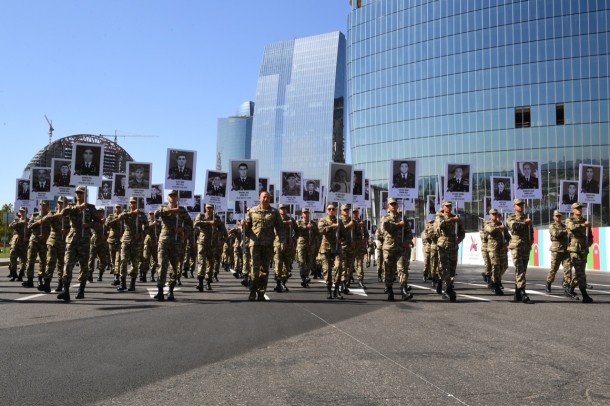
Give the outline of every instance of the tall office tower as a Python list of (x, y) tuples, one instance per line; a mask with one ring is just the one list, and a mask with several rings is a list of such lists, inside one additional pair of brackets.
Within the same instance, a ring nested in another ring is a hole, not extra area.
[(229, 161), (235, 159), (250, 159), (252, 128), (254, 105), (253, 101), (249, 101), (242, 103), (237, 110), (236, 115), (225, 118), (219, 118), (217, 126), (217, 141), (216, 170), (229, 171)]
[(326, 183), (329, 161), (345, 162), (344, 144), (345, 66), (345, 37), (340, 31), (320, 35), (284, 41), (268, 45), (265, 49), (257, 86), (255, 111), (252, 135), (252, 158), (259, 161), (259, 176), (268, 178), (279, 187), (281, 170), (302, 171), (307, 178), (320, 178)]
[(547, 224), (557, 203), (561, 179), (578, 179), (578, 163), (604, 164), (603, 205), (594, 205), (594, 225), (608, 224), (610, 217), (608, 174), (610, 107), (609, 55), (610, 47), (610, 4), (605, 1), (511, 1), (353, 0), (348, 21), (347, 46), (348, 88), (351, 158), (355, 167), (365, 168), (374, 185), (387, 189), (389, 159), (416, 158), (420, 160), (420, 198), (435, 191), (436, 175), (442, 173), (447, 162), (470, 163), (474, 171), (473, 203), (465, 205), (464, 213), (470, 218), (469, 229), (475, 228), (482, 213), (482, 198), (490, 193), (490, 175), (512, 175), (514, 160), (540, 160), (538, 175), (542, 180), (544, 199), (529, 201), (535, 225)]

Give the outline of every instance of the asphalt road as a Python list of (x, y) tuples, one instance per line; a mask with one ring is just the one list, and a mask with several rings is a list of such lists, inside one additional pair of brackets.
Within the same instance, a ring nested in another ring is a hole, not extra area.
[[(563, 297), (557, 281), (551, 294), (544, 292), (545, 269), (528, 270), (528, 291), (536, 304), (511, 303), (511, 295), (495, 296), (483, 285), (479, 266), (458, 267), (457, 303), (445, 302), (420, 279), (421, 263), (413, 263), (410, 280), (416, 300), (409, 302), (387, 302), (372, 267), (366, 272), (367, 289), (340, 300), (326, 300), (324, 284), (314, 281), (309, 289), (302, 289), (296, 277), (289, 281), (290, 292), (278, 294), (269, 289), (267, 302), (247, 302), (248, 292), (228, 273), (222, 272), (211, 293), (195, 291), (196, 280), (188, 278), (176, 293), (177, 303), (153, 301), (154, 283), (138, 284), (136, 292), (119, 293), (109, 284), (110, 278), (87, 286), (86, 298), (68, 304), (16, 282), (7, 282), (7, 267), (0, 267), (0, 347), (2, 351), (0, 405), (62, 405), (253, 404), (276, 405), (347, 404), (352, 405), (389, 404), (429, 405), (610, 404), (610, 273), (587, 272), (594, 304), (586, 304)], [(511, 292), (512, 268), (504, 277), (505, 291)]]

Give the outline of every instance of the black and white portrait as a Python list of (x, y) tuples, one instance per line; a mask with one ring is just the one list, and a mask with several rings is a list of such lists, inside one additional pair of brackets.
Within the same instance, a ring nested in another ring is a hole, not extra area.
[(472, 180), (471, 164), (459, 163), (447, 163), (445, 170), (445, 193), (444, 200), (455, 202), (470, 202), (472, 198), (471, 188)]
[(196, 164), (197, 152), (192, 150), (188, 150), (173, 148), (167, 148), (166, 161), (165, 188), (169, 190), (171, 189), (180, 190), (194, 190), (196, 177)]
[(540, 179), (540, 161), (530, 161), (515, 161), (514, 164), (514, 176), (513, 176), (515, 188), (515, 198), (526, 199), (538, 199), (542, 198), (542, 187)]
[(491, 200), (492, 207), (497, 209), (503, 212), (513, 212), (513, 207), (512, 178), (509, 177), (493, 176), (491, 178), (491, 187), (492, 191)]
[(585, 164), (579, 164), (579, 182), (580, 188), (579, 201), (582, 203), (601, 204), (601, 191), (603, 168), (601, 165)]
[(329, 165), (329, 187), (327, 201), (332, 202), (337, 202), (343, 204), (353, 204), (353, 197), (352, 193), (353, 189), (352, 165), (332, 162)]
[(231, 185), (229, 199), (233, 200), (258, 201), (258, 185), (257, 160), (230, 160), (230, 173)]
[(72, 185), (101, 186), (101, 182), (103, 173), (104, 151), (103, 145), (99, 144), (92, 144), (74, 143), (72, 150), (72, 161), (71, 159), (72, 177)]
[(390, 185), (389, 196), (396, 198), (417, 198), (418, 190), (417, 192), (418, 181), (417, 183), (418, 169), (417, 160), (412, 160), (403, 159), (399, 160), (390, 160), (389, 183)]
[(152, 163), (146, 162), (128, 162), (126, 168), (128, 180), (127, 183), (127, 195), (132, 196), (145, 198), (150, 196), (151, 179), (152, 169)]

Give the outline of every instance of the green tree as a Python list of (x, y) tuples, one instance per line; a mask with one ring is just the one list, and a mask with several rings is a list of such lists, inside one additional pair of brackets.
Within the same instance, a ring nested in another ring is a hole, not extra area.
[[(13, 205), (10, 203), (4, 204), (0, 210), (0, 242), (5, 242), (5, 240), (7, 244), (10, 238), (9, 231), (7, 220), (7, 213), (13, 213)], [(4, 248), (0, 243), (0, 249)]]

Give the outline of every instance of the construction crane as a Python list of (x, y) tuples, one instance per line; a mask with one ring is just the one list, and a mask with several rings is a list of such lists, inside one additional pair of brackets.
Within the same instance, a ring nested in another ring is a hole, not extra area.
[(118, 144), (118, 137), (128, 138), (156, 138), (160, 137), (156, 135), (151, 135), (131, 134), (118, 134), (118, 130), (115, 130), (115, 131), (114, 135), (111, 135), (99, 134), (99, 136), (106, 137), (112, 137), (114, 138), (113, 142)]
[(52, 136), (54, 129), (52, 125), (52, 121), (47, 118), (46, 113), (44, 116), (49, 126), (49, 144), (53, 143), (52, 142)]

